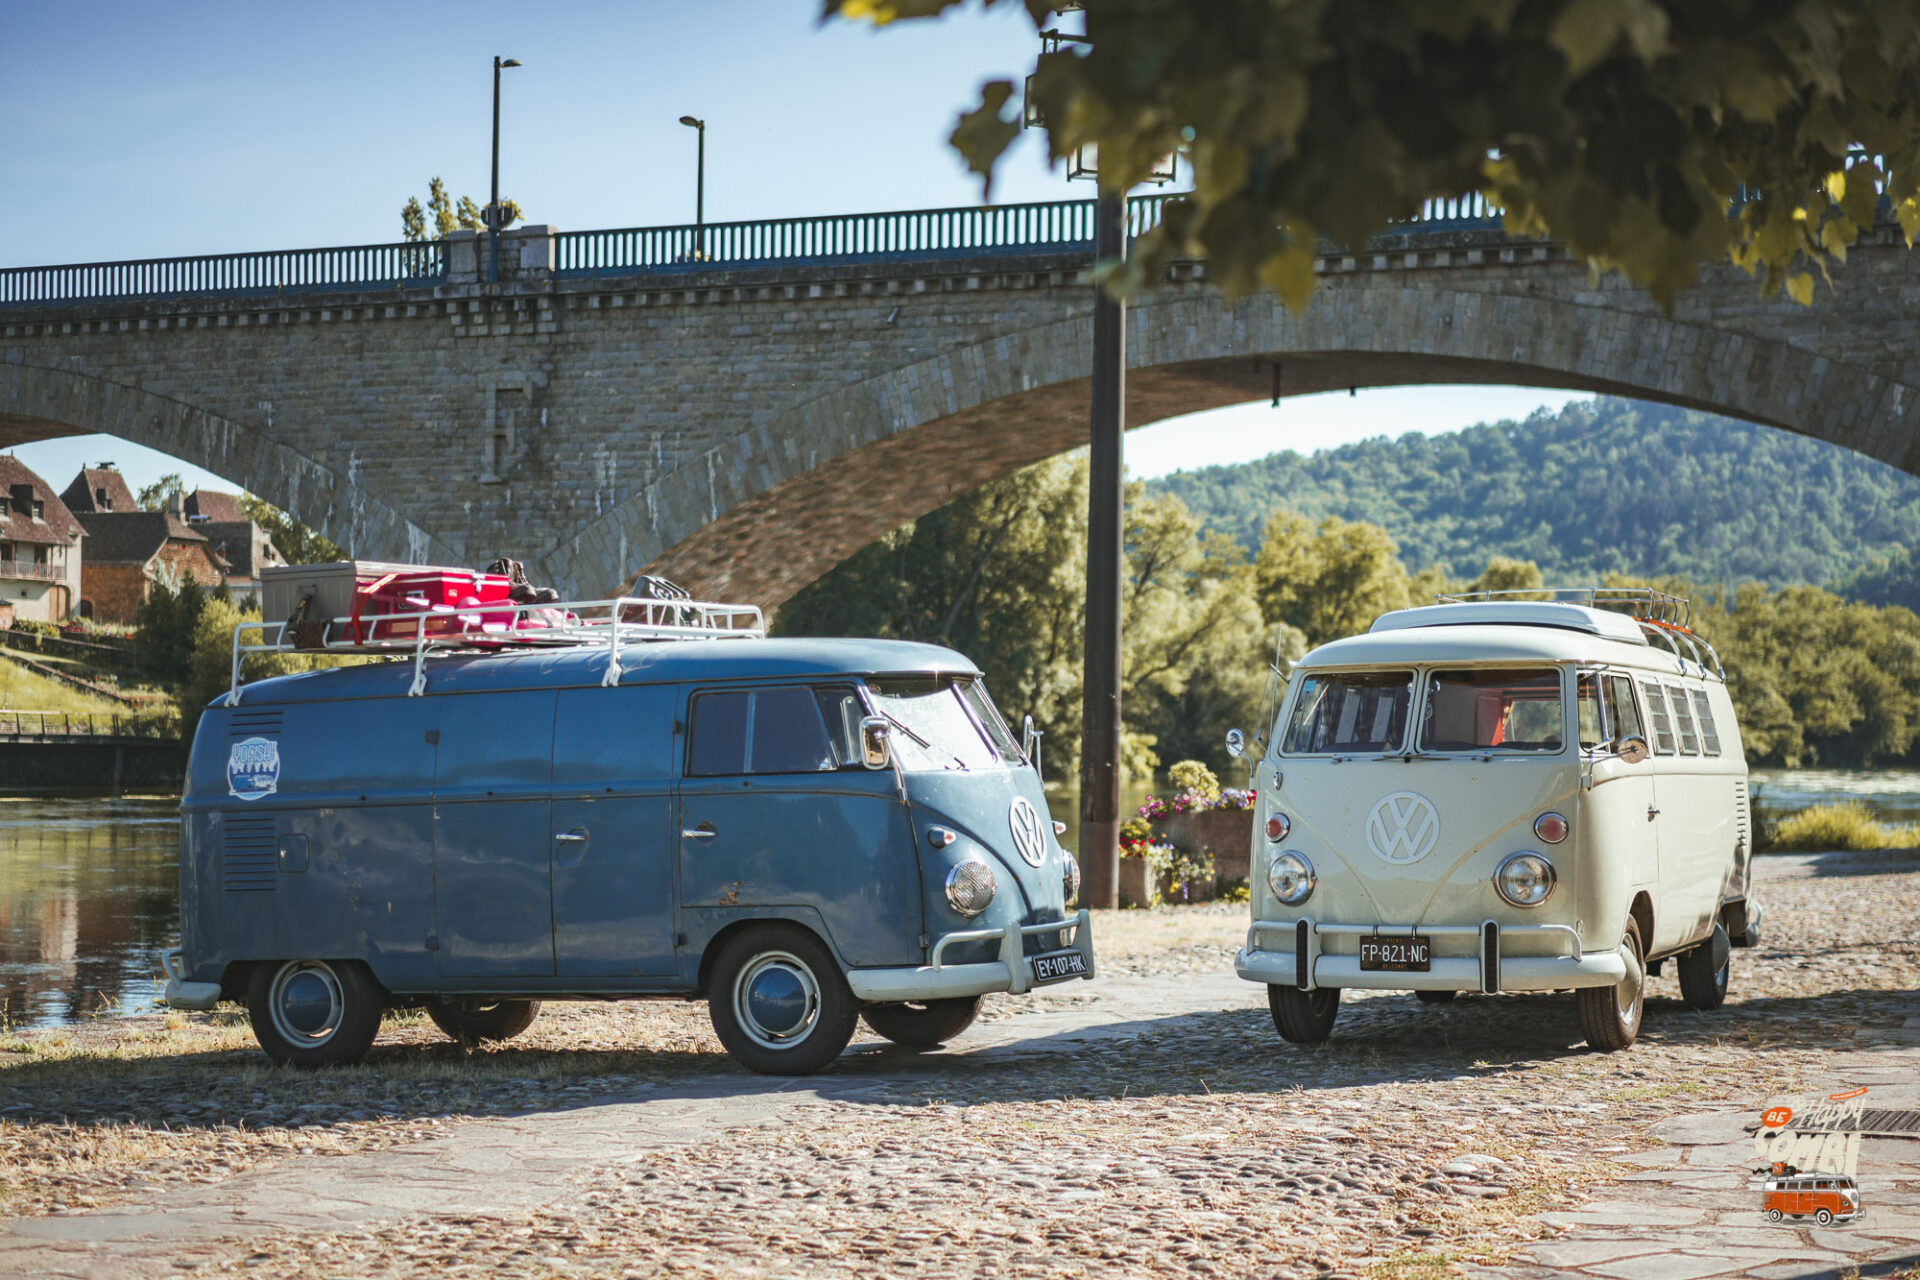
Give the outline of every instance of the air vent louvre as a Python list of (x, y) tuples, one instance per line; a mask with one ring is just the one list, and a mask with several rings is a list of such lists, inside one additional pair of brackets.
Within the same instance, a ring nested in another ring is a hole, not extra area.
[(222, 889), (231, 892), (271, 891), (275, 888), (277, 871), (276, 820), (269, 816), (256, 817), (228, 817), (224, 824), (222, 875)]
[(277, 707), (253, 710), (242, 707), (234, 711), (230, 719), (230, 736), (235, 738), (278, 733), (282, 728), (283, 711)]
[(1748, 801), (1748, 783), (1744, 780), (1735, 780), (1734, 791), (1736, 822), (1736, 834), (1742, 847), (1750, 847), (1750, 817)]

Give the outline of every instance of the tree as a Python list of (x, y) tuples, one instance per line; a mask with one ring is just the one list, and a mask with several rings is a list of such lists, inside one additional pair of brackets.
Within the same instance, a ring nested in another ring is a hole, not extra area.
[[(455, 229), (486, 230), (482, 207), (469, 197), (463, 196), (456, 202), (451, 199), (440, 177), (430, 179), (427, 203), (423, 209), (418, 197), (409, 197), (401, 212), (404, 241), (412, 243), (444, 238)], [(507, 198), (501, 202), (508, 215), (506, 226), (522, 220), (524, 215), (516, 201)], [(432, 219), (433, 235), (427, 235), (429, 215)]]
[(346, 552), (322, 535), (253, 494), (244, 492), (238, 497), (239, 504), (249, 517), (265, 531), (273, 545), (289, 564), (312, 564), (347, 559)]
[(182, 477), (176, 473), (168, 473), (150, 485), (144, 487), (138, 492), (136, 500), (143, 511), (162, 512), (174, 510), (177, 500), (184, 498), (186, 490)]
[(1270, 518), (1252, 566), (1261, 615), (1302, 632), (1309, 646), (1364, 631), (1379, 614), (1411, 605), (1410, 580), (1393, 541), (1380, 526), (1328, 517), (1315, 527), (1296, 512), (1281, 510)]
[[(1552, 236), (1597, 270), (1617, 268), (1667, 307), (1704, 262), (1728, 259), (1804, 304), (1812, 299), (1813, 274), (1842, 261), (1884, 193), (1910, 241), (1920, 225), (1920, 24), (1913, 6), (1872, 0), (1212, 0), (1087, 0), (1089, 41), (1039, 56), (1027, 90), (1055, 160), (1097, 143), (1102, 187), (1122, 191), (1143, 180), (1156, 160), (1179, 148), (1191, 163), (1194, 192), (1174, 203), (1110, 279), (1124, 293), (1150, 288), (1175, 256), (1204, 255), (1212, 279), (1231, 295), (1266, 285), (1299, 310), (1313, 292), (1316, 238), (1353, 246), (1433, 202), (1484, 191), (1515, 234)], [(952, 144), (985, 182), (1018, 130), (1012, 81), (990, 80), (953, 132)], [(824, 0), (825, 14), (880, 24), (939, 16), (967, 0)], [(1021, 0), (1036, 29), (1048, 22), (1053, 0)]]

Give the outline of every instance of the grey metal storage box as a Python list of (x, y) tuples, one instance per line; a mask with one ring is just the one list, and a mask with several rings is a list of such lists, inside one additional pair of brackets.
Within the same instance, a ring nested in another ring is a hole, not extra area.
[(467, 574), (470, 570), (371, 561), (345, 560), (320, 564), (265, 567), (261, 573), (264, 620), (277, 623), (290, 619), (303, 597), (313, 596), (305, 617), (317, 621), (347, 617), (352, 611), (357, 587), (392, 572), (414, 574), (440, 572)]

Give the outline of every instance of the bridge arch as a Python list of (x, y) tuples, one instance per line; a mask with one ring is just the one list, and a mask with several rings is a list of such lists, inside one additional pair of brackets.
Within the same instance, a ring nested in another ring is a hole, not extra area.
[[(409, 559), (427, 563), (457, 559), (457, 554), (367, 490), (257, 429), (186, 402), (113, 380), (67, 370), (0, 361), (0, 433), (18, 444), (76, 434), (105, 433), (164, 453), (228, 480), (261, 497), (343, 546), (405, 549)], [(45, 476), (58, 492), (71, 476)]]
[[(1852, 359), (1724, 323), (1710, 308), (1666, 316), (1623, 294), (1384, 284), (1377, 276), (1363, 288), (1323, 287), (1302, 316), (1264, 294), (1228, 306), (1199, 286), (1173, 288), (1129, 312), (1128, 418), (1131, 426), (1271, 395), (1276, 361), (1285, 396), (1342, 388), (1435, 383), (1511, 384), (1618, 395), (1718, 413), (1823, 439), (1920, 475), (1914, 388)], [(548, 566), (562, 582), (631, 582), (631, 548), (665, 547), (647, 567), (707, 595), (777, 605), (881, 534), (978, 486), (1085, 442), (1091, 349), (1086, 307), (1068, 317), (944, 352), (799, 404), (737, 442), (755, 466), (728, 469), (708, 455), (704, 475), (665, 474), (555, 550)]]

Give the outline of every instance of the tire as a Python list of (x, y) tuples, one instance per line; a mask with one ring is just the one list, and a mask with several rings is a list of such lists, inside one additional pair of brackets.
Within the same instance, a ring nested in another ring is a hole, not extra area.
[(953, 1039), (966, 1030), (977, 1018), (984, 997), (972, 996), (927, 1001), (872, 1004), (862, 1010), (861, 1017), (874, 1033), (897, 1044), (914, 1047), (932, 1047)]
[(1627, 976), (1612, 986), (1582, 988), (1576, 991), (1576, 1001), (1581, 1029), (1589, 1047), (1597, 1052), (1616, 1052), (1630, 1047), (1638, 1037), (1644, 1007), (1645, 947), (1637, 920), (1628, 918), (1621, 943), (1630, 956)]
[(1310, 992), (1299, 991), (1296, 987), (1270, 984), (1268, 990), (1270, 1008), (1276, 1028), (1283, 1039), (1296, 1044), (1319, 1044), (1328, 1039), (1337, 1016), (1340, 997), (1339, 988), (1320, 988)]
[(810, 1075), (832, 1062), (850, 1042), (860, 1011), (835, 958), (814, 935), (794, 925), (769, 924), (750, 929), (725, 943), (712, 971), (708, 999), (711, 1024), (728, 1052), (745, 1067), (759, 1074)]
[(358, 961), (296, 960), (255, 964), (248, 983), (248, 1015), (258, 1043), (274, 1062), (304, 1069), (359, 1062), (364, 1057), (377, 1035), (386, 998), (385, 993), (366, 966)]
[(1724, 1003), (1728, 990), (1731, 961), (1730, 944), (1726, 952), (1727, 957), (1717, 971), (1711, 968), (1715, 944), (1723, 932), (1722, 926), (1716, 925), (1713, 935), (1706, 941), (1678, 957), (1676, 967), (1683, 1000), (1688, 1007), (1702, 1011), (1717, 1009)]
[(449, 1037), (464, 1044), (505, 1041), (525, 1031), (536, 1018), (542, 1003), (534, 1000), (459, 1000), (427, 1004), (425, 1012), (430, 1019)]
[(1417, 990), (1413, 993), (1416, 999), (1424, 1003), (1439, 1004), (1449, 1003), (1455, 1000), (1460, 992), (1450, 989), (1442, 990)]
[(1768, 1210), (1767, 1215), (1769, 1221), (1776, 1223), (1781, 1222), (1784, 1216), (1781, 1210), (1777, 1209)]
[(1818, 1225), (1823, 1226), (1830, 1225), (1833, 1220), (1833, 1215), (1829, 1210), (1822, 1208), (1815, 1213), (1815, 1220)]

